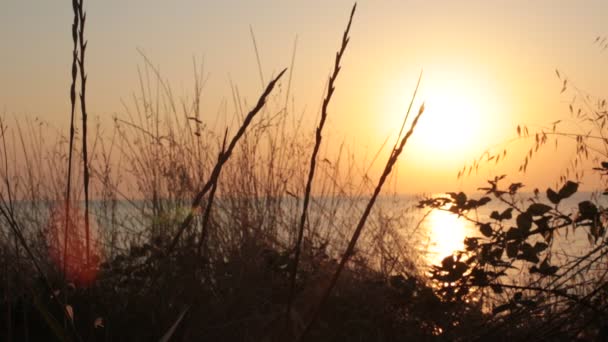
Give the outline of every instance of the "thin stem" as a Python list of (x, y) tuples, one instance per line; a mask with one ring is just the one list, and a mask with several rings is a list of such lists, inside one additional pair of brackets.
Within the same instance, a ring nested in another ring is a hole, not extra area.
[(72, 81), (70, 89), (71, 116), (69, 138), (68, 167), (67, 176), (66, 199), (64, 240), (63, 247), (63, 270), (65, 276), (67, 273), (67, 252), (69, 223), (70, 213), (72, 168), (73, 148), (75, 133), (75, 123), (74, 125), (76, 102), (76, 90), (75, 92), (78, 70), (78, 29), (79, 25), (78, 4), (78, 0), (74, 0), (72, 1), (74, 16), (72, 27), (73, 50), (72, 73)]
[(316, 139), (312, 155), (311, 155), (309, 172), (306, 185), (302, 212), (299, 224), (298, 233), (295, 249), (294, 263), (290, 277), (290, 285), (288, 297), (286, 314), (289, 320), (294, 293), (296, 277), (300, 258), (304, 229), (307, 217), (307, 212), (312, 188), (312, 184), (316, 167), (317, 156), (319, 151), (322, 139), (322, 132), (328, 114), (327, 109), (335, 89), (335, 82), (341, 68), (340, 62), (349, 41), (349, 33), (356, 7), (356, 2), (352, 8), (347, 26), (344, 32), (340, 49), (337, 53), (333, 72), (329, 79), (327, 93), (323, 101), (320, 121), (316, 131)]
[(83, 4), (84, 0), (79, 0), (77, 10), (80, 23), (79, 32), (79, 39), (80, 55), (78, 59), (80, 74), (80, 83), (81, 89), (80, 94), (80, 98), (82, 121), (82, 129), (83, 133), (82, 142), (83, 175), (85, 202), (85, 209), (84, 216), (85, 230), (86, 260), (85, 267), (90, 267), (90, 234), (89, 211), (89, 185), (90, 179), (88, 163), (87, 125), (87, 117), (88, 117), (86, 105), (86, 86), (87, 76), (85, 70), (85, 56), (87, 43), (84, 36), (84, 30), (86, 19), (86, 14), (83, 9)]
[(180, 225), (177, 232), (171, 242), (166, 251), (166, 255), (168, 255), (172, 252), (184, 231), (191, 223), (194, 217), (194, 213), (200, 205), (202, 200), (205, 195), (213, 186), (218, 180), (223, 166), (229, 159), (238, 141), (243, 135), (253, 119), (265, 104), (267, 98), (274, 88), (278, 80), (280, 79), (287, 69), (283, 69), (276, 78), (271, 81), (267, 86), (265, 90), (258, 100), (256, 106), (248, 113), (239, 129), (231, 141), (225, 153), (224, 152), (216, 164), (209, 179), (200, 192), (195, 197), (192, 202), (191, 209), (186, 217)]
[[(396, 145), (391, 154), (383, 172), (373, 193), (352, 236), (347, 248), (342, 257), (337, 269), (334, 274), (328, 286), (322, 296), (319, 304), (315, 310), (303, 333), (297, 340), (300, 341), (309, 333), (319, 314), (336, 284), (343, 269), (353, 253), (357, 242), (361, 234), (373, 206), (386, 180), (391, 173), (393, 168), (415, 128), (420, 118), (424, 111), (424, 103), (420, 108), (418, 114), (414, 119), (408, 131), (398, 146)], [(422, 74), (421, 72), (417, 85), (415, 93), (419, 87)], [(406, 118), (409, 114), (409, 107), (406, 116)]]

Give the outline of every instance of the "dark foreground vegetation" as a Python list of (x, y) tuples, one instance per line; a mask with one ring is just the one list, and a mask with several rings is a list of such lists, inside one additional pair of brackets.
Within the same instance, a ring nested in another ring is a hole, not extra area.
[[(87, 129), (84, 15), (82, 1), (74, 0), (71, 131), (68, 136), (49, 141), (49, 128), (39, 121), (2, 121), (0, 217), (0, 341), (200, 341), (295, 341), (518, 340), (586, 340), (606, 337), (606, 273), (605, 210), (590, 201), (581, 202), (573, 213), (560, 209), (560, 202), (576, 193), (579, 183), (562, 181), (563, 187), (536, 194), (529, 201), (519, 196), (520, 182), (502, 188), (502, 177), (488, 182), (487, 197), (472, 199), (460, 192), (423, 200), (419, 206), (452, 212), (474, 222), (481, 234), (466, 240), (466, 250), (447, 258), (428, 273), (415, 248), (418, 239), (405, 207), (390, 195), (375, 203), (423, 111), (423, 106), (410, 117), (411, 104), (404, 119), (404, 126), (377, 183), (369, 180), (341, 147), (333, 155), (323, 146), (323, 130), (347, 45), (354, 8), (337, 54), (316, 130), (307, 135), (302, 119), (288, 109), (290, 72), (283, 70), (272, 79), (251, 109), (245, 108), (236, 88), (233, 95), (240, 126), (217, 133), (201, 120), (200, 99), (206, 75), (194, 64), (194, 94), (188, 99), (177, 101), (156, 68), (144, 57), (140, 92), (107, 134), (101, 126)], [(562, 134), (555, 128), (536, 134), (534, 150), (541, 148), (551, 136), (575, 138), (580, 158), (589, 158), (589, 150), (596, 151), (592, 135)], [(566, 230), (583, 230), (590, 240), (579, 256), (560, 254), (557, 242)], [(485, 219), (473, 214), (491, 201), (500, 201), (505, 207)], [(590, 122), (602, 137), (606, 112), (601, 101)], [(600, 172), (608, 172), (608, 164), (601, 164)], [(78, 106), (83, 121), (77, 123)], [(531, 136), (525, 128), (523, 138)]]

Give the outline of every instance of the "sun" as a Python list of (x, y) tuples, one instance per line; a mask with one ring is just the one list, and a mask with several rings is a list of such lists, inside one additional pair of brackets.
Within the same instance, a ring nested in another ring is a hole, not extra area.
[(440, 89), (432, 90), (425, 99), (425, 116), (416, 129), (417, 143), (425, 152), (444, 156), (468, 150), (478, 143), (479, 136), (482, 126), (483, 110), (479, 101), (463, 89)]
[[(424, 101), (425, 111), (414, 131), (413, 135), (408, 144), (408, 150), (421, 162), (430, 163), (435, 166), (448, 164), (459, 167), (482, 154), (485, 149), (500, 142), (508, 128), (505, 117), (509, 109), (505, 105), (505, 101), (496, 80), (473, 68), (462, 68), (435, 67), (431, 72), (425, 72), (412, 110), (416, 112), (418, 108)], [(409, 102), (409, 96), (392, 92), (393, 99), (384, 123), (385, 132), (395, 132), (395, 128), (403, 119), (403, 111)], [(399, 90), (406, 87), (394, 87)]]

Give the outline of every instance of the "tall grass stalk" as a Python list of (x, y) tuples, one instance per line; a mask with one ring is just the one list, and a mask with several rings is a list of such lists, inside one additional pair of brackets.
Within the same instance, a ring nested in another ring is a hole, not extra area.
[(79, 56), (78, 61), (80, 73), (80, 84), (81, 88), (80, 93), (80, 98), (82, 121), (82, 149), (83, 171), (83, 179), (85, 202), (85, 209), (84, 216), (85, 230), (86, 260), (85, 267), (90, 267), (90, 234), (89, 211), (89, 177), (88, 154), (87, 131), (87, 122), (86, 91), (86, 85), (87, 77), (85, 69), (85, 58), (87, 42), (84, 36), (84, 32), (86, 17), (83, 7), (84, 0), (79, 0), (78, 3), (77, 10), (80, 24), (78, 33), (79, 47)]
[(225, 152), (221, 156), (215, 166), (208, 180), (201, 190), (195, 197), (191, 205), (191, 209), (186, 217), (181, 223), (166, 252), (170, 254), (175, 247), (181, 236), (191, 223), (194, 217), (194, 213), (200, 205), (202, 200), (205, 195), (213, 186), (218, 180), (223, 166), (229, 159), (235, 147), (239, 140), (244, 134), (253, 119), (256, 115), (264, 106), (267, 98), (274, 88), (279, 79), (280, 79), (287, 69), (283, 69), (272, 81), (268, 83), (267, 87), (259, 98), (257, 103), (253, 109), (248, 113), (239, 129), (231, 141)]
[[(383, 186), (387, 178), (390, 174), (411, 135), (412, 135), (420, 117), (424, 111), (424, 103), (420, 108), (416, 116), (410, 126), (409, 130), (401, 140), (399, 144), (395, 144), (393, 149), (382, 174), (367, 205), (351, 238), (347, 248), (343, 255), (337, 268), (329, 284), (324, 292), (318, 305), (314, 311), (304, 331), (298, 340), (302, 340), (309, 332), (330, 295), (338, 280), (346, 264), (352, 255), (358, 240), (362, 232), (368, 217)], [(412, 105), (419, 87), (422, 73), (419, 78), (413, 95), (405, 117), (404, 122), (409, 116)]]
[[(201, 234), (199, 242), (199, 255), (203, 255), (204, 250), (206, 250), (206, 243), (208, 232), (208, 225), (212, 206), (217, 188), (217, 182), (215, 182), (212, 187), (210, 192), (205, 210), (203, 216), (201, 228)], [(222, 147), (218, 155), (218, 163), (225, 152), (227, 135), (228, 131), (226, 129), (224, 136)]]
[(328, 113), (327, 109), (330, 101), (335, 90), (335, 82), (341, 68), (340, 65), (341, 60), (349, 41), (349, 33), (356, 8), (356, 2), (351, 11), (348, 23), (343, 35), (340, 49), (336, 55), (333, 73), (329, 77), (327, 93), (323, 101), (322, 106), (320, 121), (316, 131), (315, 142), (309, 165), (309, 171), (304, 196), (302, 212), (299, 223), (296, 243), (295, 248), (295, 254), (293, 266), (291, 273), (287, 305), (287, 323), (289, 321), (295, 286), (296, 277), (300, 259), (301, 249), (310, 198), (312, 189), (312, 185), (316, 168), (317, 158), (322, 140), (322, 133), (327, 117)]
[(73, 0), (72, 3), (74, 15), (72, 27), (73, 52), (71, 73), (72, 79), (70, 90), (70, 100), (71, 108), (68, 155), (68, 162), (67, 181), (65, 197), (66, 198), (65, 209), (65, 222), (63, 260), (63, 272), (67, 272), (67, 257), (68, 233), (68, 229), (70, 213), (71, 191), (72, 167), (73, 148), (75, 133), (75, 126), (74, 122), (75, 118), (76, 100), (76, 86), (78, 71), (78, 35), (79, 21), (78, 8), (79, 4), (78, 0)]

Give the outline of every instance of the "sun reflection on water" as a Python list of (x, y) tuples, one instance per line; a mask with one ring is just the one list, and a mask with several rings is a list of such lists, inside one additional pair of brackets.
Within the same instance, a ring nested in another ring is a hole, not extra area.
[(431, 265), (435, 265), (440, 264), (445, 257), (451, 255), (456, 251), (464, 249), (464, 239), (468, 236), (473, 236), (473, 225), (469, 222), (449, 212), (440, 210), (433, 210), (426, 218), (424, 222), (425, 229), (428, 235), (427, 256), (427, 262)]

